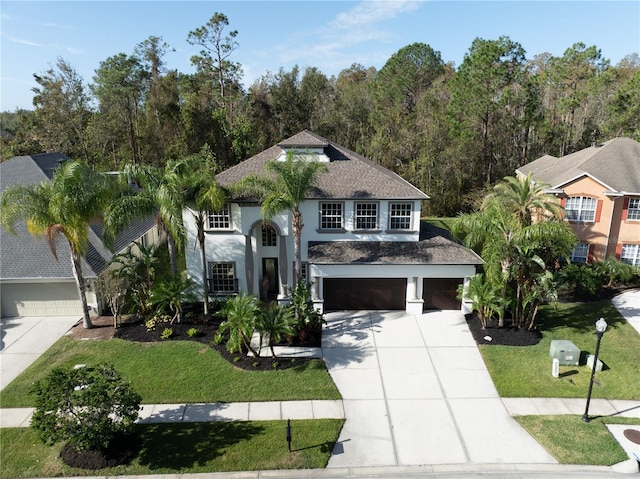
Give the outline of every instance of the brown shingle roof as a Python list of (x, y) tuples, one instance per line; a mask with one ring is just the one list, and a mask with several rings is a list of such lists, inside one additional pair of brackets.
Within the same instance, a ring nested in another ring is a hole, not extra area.
[(446, 231), (425, 223), (421, 223), (420, 241), (404, 242), (350, 241), (328, 242), (309, 242), (308, 249), (308, 262), (315, 264), (421, 264), (481, 265), (482, 261), (474, 252), (452, 241)]
[(322, 199), (326, 198), (343, 199), (353, 198), (422, 200), (429, 199), (427, 195), (396, 174), (356, 153), (309, 131), (305, 130), (217, 175), (216, 179), (223, 186), (228, 186), (252, 174), (262, 174), (266, 163), (279, 157), (286, 148), (323, 148), (325, 153), (330, 160), (327, 164), (327, 172), (320, 174), (316, 186), (309, 193), (308, 199)]
[(577, 178), (588, 175), (614, 191), (640, 194), (640, 143), (630, 138), (621, 137), (613, 139), (601, 144), (590, 147), (560, 158), (546, 155), (516, 170), (525, 176), (531, 171), (536, 179), (548, 183), (555, 188), (560, 188)]

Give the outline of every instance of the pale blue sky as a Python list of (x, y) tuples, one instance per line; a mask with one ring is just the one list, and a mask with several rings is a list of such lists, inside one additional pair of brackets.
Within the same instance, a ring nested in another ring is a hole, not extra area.
[(166, 67), (184, 72), (193, 72), (189, 59), (198, 50), (186, 42), (188, 32), (205, 24), (216, 11), (229, 17), (229, 29), (238, 30), (239, 48), (230, 59), (243, 65), (245, 86), (269, 71), (290, 70), (293, 65), (317, 67), (328, 76), (337, 74), (354, 63), (381, 68), (391, 55), (403, 47), (415, 42), (423, 42), (440, 52), (444, 61), (460, 65), (474, 38), (495, 39), (504, 34), (523, 46), (529, 59), (543, 51), (559, 56), (576, 42), (597, 46), (614, 65), (626, 55), (640, 52), (640, 4), (639, 0), (607, 1), (421, 1), (415, 0), (365, 1), (273, 1), (269, 0), (203, 1), (156, 0), (152, 1), (21, 1), (0, 0), (1, 20), (1, 62), (0, 111), (14, 111), (17, 107), (32, 109), (33, 73), (42, 73), (62, 57), (80, 73), (86, 82), (90, 82), (100, 62), (119, 53), (132, 54), (135, 46), (152, 35), (161, 37), (176, 50), (165, 55)]

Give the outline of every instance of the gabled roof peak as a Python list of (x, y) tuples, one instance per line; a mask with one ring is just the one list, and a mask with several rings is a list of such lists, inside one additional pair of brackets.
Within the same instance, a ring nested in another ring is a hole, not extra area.
[(285, 150), (295, 148), (324, 148), (328, 146), (330, 141), (308, 130), (304, 130), (278, 143), (277, 146)]

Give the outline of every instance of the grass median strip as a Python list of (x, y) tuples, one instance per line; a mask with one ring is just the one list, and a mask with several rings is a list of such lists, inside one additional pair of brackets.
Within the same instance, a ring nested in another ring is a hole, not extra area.
[(22, 374), (3, 390), (0, 404), (2, 408), (34, 406), (34, 402), (29, 390), (32, 384), (45, 376), (56, 366), (72, 367), (77, 364), (89, 364), (108, 363), (114, 366), (143, 398), (143, 403), (195, 403), (340, 399), (340, 395), (325, 367), (322, 360), (315, 360), (301, 366), (285, 370), (261, 371), (244, 371), (234, 367), (212, 348), (196, 342), (182, 341), (147, 343), (134, 343), (118, 339), (103, 341), (81, 341), (63, 337), (58, 341)]
[(640, 419), (620, 417), (608, 417), (598, 418), (586, 423), (581, 420), (581, 416), (573, 415), (554, 416), (521, 416), (515, 418), (526, 430), (562, 464), (612, 465), (630, 459), (606, 427), (606, 424), (640, 424)]
[(72, 468), (63, 463), (59, 456), (62, 445), (44, 446), (31, 428), (2, 429), (0, 437), (0, 477), (24, 478), (39, 477), (99, 476), (200, 473), (213, 472), (324, 468), (343, 424), (343, 420), (326, 419), (318, 420), (292, 421), (292, 452), (288, 452), (286, 437), (286, 421), (272, 421), (138, 425), (137, 430), (141, 437), (142, 449), (136, 458), (129, 464), (106, 469), (90, 470)]

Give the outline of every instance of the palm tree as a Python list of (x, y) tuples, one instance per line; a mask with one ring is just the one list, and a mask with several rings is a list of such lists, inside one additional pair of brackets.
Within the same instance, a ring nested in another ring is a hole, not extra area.
[(320, 173), (327, 171), (326, 164), (298, 157), (291, 151), (287, 153), (284, 161), (272, 160), (265, 164), (265, 174), (250, 176), (241, 181), (236, 187), (251, 194), (256, 194), (260, 197), (262, 204), (261, 211), (264, 221), (269, 220), (284, 211), (290, 211), (292, 215), (292, 229), (294, 240), (294, 250), (295, 262), (294, 281), (296, 285), (301, 277), (301, 234), (303, 226), (303, 216), (299, 209), (301, 203), (305, 200), (310, 189), (314, 186)]
[(205, 317), (208, 313), (208, 297), (207, 268), (205, 246), (205, 223), (209, 211), (219, 211), (227, 201), (227, 193), (215, 180), (215, 164), (212, 157), (203, 153), (189, 157), (186, 161), (188, 165), (187, 170), (191, 172), (185, 180), (183, 189), (186, 205), (193, 217), (197, 230), (196, 234), (200, 250), (203, 296), (203, 310)]
[[(522, 311), (523, 296), (520, 291), (533, 281), (533, 276), (550, 267), (558, 258), (567, 256), (571, 251), (575, 242), (575, 235), (566, 223), (559, 216), (560, 211), (553, 196), (542, 192), (543, 186), (534, 187), (528, 179), (524, 181), (513, 179), (495, 187), (494, 192), (486, 197), (479, 211), (459, 216), (452, 225), (452, 232), (457, 236), (462, 237), (465, 245), (477, 251), (485, 262), (485, 272), (489, 281), (502, 285), (502, 299), (506, 303), (511, 282), (515, 282), (517, 303), (513, 305), (515, 315)], [(544, 221), (533, 221), (533, 214), (542, 211), (546, 212)], [(518, 318), (518, 323), (522, 325), (530, 318)]]
[(19, 220), (25, 220), (29, 231), (33, 237), (41, 236), (45, 238), (54, 257), (57, 261), (56, 239), (61, 236), (67, 240), (76, 285), (83, 312), (83, 324), (85, 328), (92, 328), (85, 292), (85, 281), (81, 266), (81, 258), (87, 252), (89, 228), (90, 223), (101, 216), (106, 205), (115, 198), (119, 190), (115, 182), (106, 175), (95, 172), (82, 163), (75, 161), (65, 163), (56, 170), (51, 180), (35, 185), (15, 185), (8, 188), (3, 192), (1, 200), (2, 210), (0, 214), (2, 224), (10, 233), (15, 233), (14, 226)]
[(184, 178), (188, 173), (186, 162), (172, 160), (167, 163), (163, 170), (150, 165), (126, 164), (123, 170), (123, 174), (129, 182), (134, 182), (141, 188), (138, 192), (123, 196), (111, 204), (105, 214), (105, 232), (111, 237), (121, 231), (135, 218), (142, 218), (156, 213), (156, 220), (160, 229), (166, 233), (172, 274), (177, 277), (177, 251), (182, 248), (185, 235), (182, 213), (185, 202), (182, 190)]
[(536, 220), (540, 220), (545, 217), (560, 218), (563, 209), (558, 198), (547, 192), (550, 185), (535, 182), (531, 173), (526, 177), (505, 177), (503, 181), (494, 186), (494, 192), (488, 195), (483, 202), (482, 210), (497, 198), (506, 208), (514, 214), (521, 225), (526, 226), (530, 225)]
[(228, 300), (223, 308), (216, 314), (226, 319), (220, 325), (214, 340), (218, 343), (222, 341), (224, 333), (228, 334), (228, 338), (226, 343), (226, 347), (229, 352), (241, 352), (244, 347), (251, 352), (256, 358), (260, 354), (254, 350), (251, 345), (251, 341), (259, 308), (258, 298), (243, 291), (238, 295)]
[(293, 325), (294, 315), (292, 308), (288, 307), (280, 307), (276, 305), (271, 306), (267, 305), (265, 308), (261, 309), (257, 317), (256, 324), (256, 328), (260, 334), (260, 341), (261, 345), (263, 336), (268, 337), (268, 344), (273, 357), (276, 357), (274, 346), (277, 343), (283, 338), (289, 335), (293, 334), (294, 329)]

